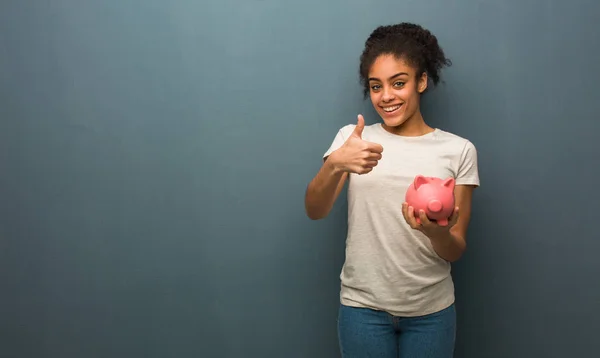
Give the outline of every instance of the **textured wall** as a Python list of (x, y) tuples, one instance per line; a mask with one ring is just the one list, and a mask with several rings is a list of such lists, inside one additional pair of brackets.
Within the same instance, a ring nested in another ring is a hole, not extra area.
[(434, 31), (455, 65), (445, 73), (446, 84), (428, 95), (423, 106), (428, 122), (468, 138), (478, 147), (482, 186), (476, 193), (468, 253), (455, 267), (460, 327), (457, 358), (588, 357), (599, 347), (595, 332), (600, 323), (598, 283), (600, 239), (597, 229), (599, 131), (598, 71), (600, 44), (597, 40), (600, 5), (591, 1), (562, 2), (484, 1), (253, 1), (57, 0), (50, 2), (8, 0), (0, 5), (0, 356), (13, 358), (178, 357), (332, 358), (339, 355), (336, 336), (339, 272), (343, 259), (345, 211), (344, 194), (329, 219), (312, 223), (303, 213), (304, 190), (339, 127), (354, 122), (359, 111), (371, 122), (376, 120), (357, 83), (358, 59), (364, 40), (376, 25), (402, 21), (418, 22)]

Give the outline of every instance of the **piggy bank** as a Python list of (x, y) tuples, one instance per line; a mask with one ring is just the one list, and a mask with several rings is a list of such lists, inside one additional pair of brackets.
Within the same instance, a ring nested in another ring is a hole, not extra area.
[(453, 214), (455, 206), (454, 190), (455, 184), (455, 179), (451, 177), (444, 179), (433, 177), (428, 177), (421, 175), (417, 175), (412, 183), (409, 187), (406, 193), (405, 200), (409, 206), (413, 207), (417, 222), (420, 223), (419, 214), (420, 210), (424, 210), (428, 218), (436, 221), (439, 226), (447, 226), (449, 217)]

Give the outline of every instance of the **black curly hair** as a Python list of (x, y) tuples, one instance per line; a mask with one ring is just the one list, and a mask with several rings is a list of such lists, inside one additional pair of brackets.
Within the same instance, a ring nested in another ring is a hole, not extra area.
[(435, 86), (440, 80), (440, 71), (445, 66), (451, 66), (452, 62), (446, 58), (443, 50), (439, 45), (436, 37), (428, 30), (416, 24), (404, 22), (399, 24), (380, 26), (374, 30), (366, 41), (364, 49), (360, 59), (360, 81), (363, 86), (365, 99), (368, 95), (369, 89), (368, 73), (371, 66), (380, 55), (392, 55), (397, 58), (405, 61), (416, 68), (418, 76), (425, 72)]

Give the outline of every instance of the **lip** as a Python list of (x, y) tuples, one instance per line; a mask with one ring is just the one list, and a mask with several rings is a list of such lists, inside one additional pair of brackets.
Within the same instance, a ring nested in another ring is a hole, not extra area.
[[(403, 107), (403, 103), (399, 104), (383, 106), (380, 106), (381, 109), (384, 114), (389, 115), (393, 115), (400, 111)], [(393, 107), (398, 107), (391, 111), (386, 111), (385, 108), (395, 108)]]

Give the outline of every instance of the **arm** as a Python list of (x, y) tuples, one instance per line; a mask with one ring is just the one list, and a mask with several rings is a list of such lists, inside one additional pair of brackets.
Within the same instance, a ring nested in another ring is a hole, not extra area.
[(450, 262), (455, 262), (462, 256), (467, 246), (466, 241), (467, 231), (471, 217), (472, 199), (474, 189), (479, 185), (479, 178), (477, 156), (477, 151), (474, 145), (470, 141), (466, 141), (459, 158), (459, 165), (456, 177), (456, 180), (465, 184), (458, 184), (454, 187), (455, 205), (458, 209), (450, 219), (450, 230), (441, 228), (436, 225), (429, 228), (432, 230), (426, 230), (429, 234), (428, 236), (436, 253), (442, 258)]
[[(372, 171), (382, 157), (383, 147), (379, 144), (362, 141), (362, 134), (364, 127), (364, 119), (362, 115), (358, 115), (358, 123), (346, 140), (340, 131), (336, 137), (330, 149), (331, 153), (325, 160), (319, 171), (307, 187), (305, 197), (305, 209), (309, 218), (316, 220), (324, 218), (328, 215), (344, 185), (349, 173), (366, 174)], [(332, 150), (335, 146), (339, 149)]]
[(347, 177), (347, 173), (336, 168), (327, 157), (317, 174), (309, 184), (306, 190), (305, 199), (305, 209), (308, 217), (313, 220), (325, 218), (329, 213), (345, 184)]
[(440, 257), (450, 262), (455, 262), (460, 258), (466, 249), (466, 239), (467, 231), (471, 215), (472, 197), (475, 186), (469, 185), (456, 185), (454, 193), (455, 193), (456, 205), (460, 211), (460, 215), (456, 211), (454, 215), (458, 216), (454, 225), (450, 230), (444, 230), (436, 231), (440, 234), (431, 235), (430, 239), (434, 249)]

